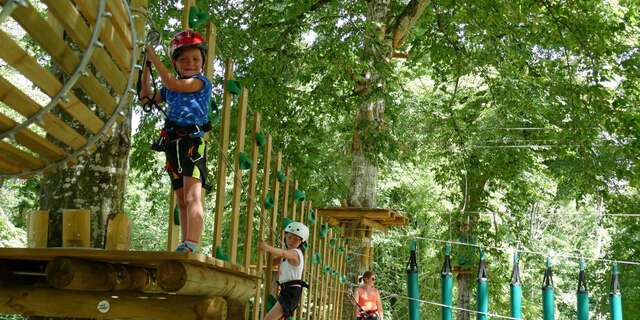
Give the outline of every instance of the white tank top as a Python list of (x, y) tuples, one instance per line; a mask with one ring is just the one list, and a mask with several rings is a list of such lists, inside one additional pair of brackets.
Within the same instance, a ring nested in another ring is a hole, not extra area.
[(278, 282), (281, 284), (289, 281), (296, 280), (301, 280), (303, 272), (304, 266), (304, 256), (299, 248), (295, 250), (299, 257), (300, 262), (298, 266), (294, 266), (289, 263), (288, 260), (284, 259), (281, 262), (279, 267)]

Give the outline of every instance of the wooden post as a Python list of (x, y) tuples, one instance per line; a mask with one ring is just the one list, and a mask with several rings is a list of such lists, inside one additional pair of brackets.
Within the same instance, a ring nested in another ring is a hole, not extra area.
[(240, 96), (238, 116), (237, 134), (236, 135), (237, 141), (235, 154), (234, 175), (234, 182), (232, 198), (231, 234), (230, 263), (235, 264), (237, 263), (238, 234), (240, 218), (240, 207), (241, 189), (243, 172), (240, 166), (240, 154), (244, 151), (245, 137), (248, 90), (247, 88), (243, 88)]
[[(267, 211), (265, 204), (266, 198), (269, 193), (270, 169), (272, 146), (272, 137), (267, 133), (267, 142), (265, 147), (263, 165), (263, 172), (262, 191), (261, 200), (260, 223), (258, 241), (264, 241), (265, 237), (264, 235), (266, 227), (266, 220), (265, 222)], [(261, 309), (264, 316), (264, 310), (266, 306), (266, 303), (260, 303), (260, 295), (261, 279), (256, 280), (256, 289), (254, 297), (254, 306), (253, 310), (254, 320), (259, 320), (260, 311)], [(258, 260), (256, 270), (257, 275), (263, 275), (263, 266), (265, 253), (259, 251), (257, 255)]]
[(294, 196), (292, 196), (292, 211), (291, 209), (292, 215), (292, 220), (296, 221), (300, 221), (298, 218), (296, 208), (297, 210), (297, 201), (295, 198), (295, 192), (298, 188), (298, 180), (294, 180), (294, 186), (293, 188)]
[(177, 261), (166, 261), (158, 266), (158, 283), (161, 288), (167, 292), (174, 292), (180, 295), (206, 295), (223, 296), (227, 298), (239, 301), (247, 301), (255, 291), (255, 281), (247, 278), (213, 269)]
[(284, 184), (283, 195), (283, 201), (284, 205), (283, 210), (283, 219), (289, 217), (289, 213), (288, 209), (289, 207), (288, 203), (289, 199), (290, 176), (291, 171), (289, 166), (287, 166), (285, 173), (286, 176)]
[(204, 72), (206, 77), (211, 80), (213, 79), (214, 71), (214, 63), (216, 56), (216, 52), (217, 30), (215, 26), (212, 22), (208, 22), (206, 28), (207, 52), (207, 58), (204, 64)]
[[(305, 312), (306, 305), (305, 300), (307, 298), (307, 294), (304, 293), (307, 290), (303, 290), (301, 295), (300, 304), (299, 308), (296, 309), (296, 319), (302, 319), (303, 312)], [(303, 279), (309, 279), (310, 269), (309, 271), (311, 265), (308, 260), (309, 254), (309, 250), (305, 250), (304, 255), (304, 260)], [(301, 206), (302, 211), (301, 212), (301, 222), (305, 224), (309, 228), (308, 214), (304, 212), (305, 205), (304, 201)], [(311, 233), (310, 234), (311, 237)]]
[(63, 209), (63, 247), (90, 247), (90, 211), (85, 209)]
[[(326, 315), (327, 319), (331, 319), (331, 315), (334, 310), (334, 304), (336, 291), (335, 280), (333, 273), (336, 269), (337, 253), (336, 247), (332, 247), (330, 252), (331, 258), (330, 262), (331, 270), (329, 274), (328, 285), (330, 289), (328, 296), (327, 309)], [(337, 246), (337, 240), (334, 245)], [(337, 239), (337, 235), (333, 235), (336, 237)]]
[[(316, 308), (316, 304), (314, 303), (316, 295), (316, 289), (320, 284), (316, 281), (317, 273), (317, 265), (315, 265), (311, 262), (309, 265), (310, 269), (309, 275), (307, 279), (309, 279), (311, 285), (308, 296), (307, 301), (306, 307), (307, 313), (305, 319), (310, 320), (310, 316), (315, 313), (314, 312)], [(317, 214), (314, 214), (316, 220), (312, 228), (312, 235), (313, 235), (311, 244), (309, 248), (312, 252), (310, 253), (312, 261), (314, 253), (318, 251), (318, 247), (319, 243), (318, 238), (318, 229), (317, 227), (320, 221), (317, 216)], [(310, 202), (308, 207), (312, 208), (312, 203)]]
[(320, 306), (322, 309), (319, 319), (326, 320), (327, 306), (326, 304), (327, 300), (327, 289), (329, 288), (327, 283), (328, 275), (324, 271), (324, 266), (328, 266), (331, 260), (330, 253), (328, 246), (328, 242), (332, 235), (331, 229), (326, 235), (326, 236), (323, 240), (323, 255), (322, 272), (321, 270), (322, 278), (322, 286), (320, 296)]
[(340, 280), (340, 275), (341, 276), (343, 272), (344, 262), (344, 254), (339, 252), (339, 248), (341, 248), (344, 244), (344, 240), (339, 238), (338, 255), (338, 261), (337, 268), (338, 274), (336, 280), (336, 296), (334, 304), (335, 308), (334, 309), (333, 319), (338, 319), (340, 315), (339, 310), (340, 303), (342, 296), (342, 292), (343, 286)]
[(105, 250), (129, 250), (130, 242), (130, 223), (128, 218), (126, 214), (122, 213), (118, 213), (111, 220), (107, 222), (107, 238), (105, 246)]
[(60, 257), (57, 257), (48, 263), (46, 268), (47, 280), (51, 286), (59, 289), (97, 291), (108, 291), (112, 290), (116, 287), (117, 279), (115, 268), (111, 264), (99, 262)]
[(34, 211), (28, 214), (28, 239), (27, 243), (29, 248), (46, 248), (48, 239), (48, 232), (49, 212), (46, 210), (37, 210), (39, 211)]
[[(180, 229), (186, 227), (181, 225), (182, 224), (187, 222), (181, 221), (179, 225), (174, 223), (176, 222), (174, 217), (176, 209), (179, 210), (177, 202), (177, 196), (170, 186), (169, 191), (169, 197), (168, 224), (168, 232), (167, 251), (175, 251), (177, 247), (180, 240)], [(179, 221), (181, 218), (185, 214), (180, 212), (178, 215)]]
[[(275, 246), (276, 240), (276, 235), (280, 236), (278, 225), (278, 209), (279, 181), (276, 176), (273, 183), (274, 205), (271, 215), (269, 241), (271, 245)], [(264, 297), (264, 301), (268, 301), (269, 296), (275, 288), (273, 286), (273, 276), (274, 268), (270, 255), (268, 260), (267, 258), (267, 270), (265, 276), (265, 281), (264, 286), (265, 290)], [(282, 163), (282, 153), (278, 151), (276, 162), (275, 172), (277, 172), (281, 169)]]
[(189, 25), (189, 11), (192, 6), (195, 5), (195, 0), (182, 0), (183, 5), (182, 14), (182, 29), (185, 30), (190, 30)]
[[(345, 249), (344, 254), (342, 258), (343, 264), (342, 270), (342, 274), (345, 274), (345, 278), (346, 276), (346, 264), (347, 266), (346, 256), (348, 255), (349, 249), (349, 244), (345, 243)], [(343, 310), (345, 298), (343, 297), (339, 302), (339, 311), (338, 315), (339, 317), (343, 314)], [(347, 284), (343, 284), (342, 291), (342, 292), (346, 292), (347, 291), (349, 287)], [(342, 294), (351, 294), (347, 292)]]
[(216, 199), (214, 234), (212, 253), (215, 256), (216, 249), (222, 245), (222, 228), (225, 202), (226, 188), (227, 164), (227, 159), (229, 140), (232, 96), (226, 86), (227, 81), (233, 79), (233, 63), (231, 59), (227, 59), (225, 65), (225, 82), (224, 87), (222, 116), (219, 139), (220, 139), (219, 146), (220, 147), (218, 157)]
[(251, 265), (253, 232), (253, 223), (255, 206), (255, 202), (257, 169), (257, 165), (259, 150), (258, 144), (255, 140), (256, 135), (260, 130), (260, 112), (254, 113), (253, 130), (253, 137), (254, 137), (251, 154), (252, 164), (249, 175), (249, 186), (247, 203), (246, 226), (244, 256), (244, 265), (247, 271)]

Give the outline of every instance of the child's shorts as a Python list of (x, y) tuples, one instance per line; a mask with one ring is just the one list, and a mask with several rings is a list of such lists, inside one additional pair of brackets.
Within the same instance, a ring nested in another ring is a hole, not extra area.
[(283, 310), (283, 316), (288, 317), (292, 316), (297, 307), (300, 302), (303, 287), (299, 285), (284, 285), (281, 289), (279, 299), (278, 297), (278, 302), (281, 306)]
[(185, 136), (179, 139), (171, 141), (166, 145), (165, 153), (166, 157), (166, 169), (170, 176), (172, 189), (177, 190), (183, 188), (183, 177), (192, 177), (200, 180), (203, 187), (206, 186), (206, 178), (208, 172), (206, 166), (206, 143), (202, 138)]

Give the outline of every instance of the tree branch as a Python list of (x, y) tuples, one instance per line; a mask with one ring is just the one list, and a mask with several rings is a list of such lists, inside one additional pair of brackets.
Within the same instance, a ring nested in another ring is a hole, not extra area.
[(400, 15), (396, 18), (392, 29), (389, 31), (392, 36), (392, 47), (394, 51), (399, 47), (406, 38), (407, 35), (411, 29), (422, 15), (430, 0), (411, 0)]

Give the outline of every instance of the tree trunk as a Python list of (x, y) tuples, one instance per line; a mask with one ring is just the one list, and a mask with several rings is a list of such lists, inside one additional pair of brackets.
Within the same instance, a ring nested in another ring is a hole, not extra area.
[(57, 171), (53, 174), (43, 176), (41, 180), (40, 203), (41, 209), (50, 211), (50, 220), (48, 246), (62, 246), (62, 209), (89, 209), (91, 213), (91, 247), (103, 248), (104, 244), (105, 230), (105, 223), (109, 214), (123, 213), (125, 186), (128, 168), (128, 158), (130, 146), (130, 135), (131, 131), (129, 123), (115, 124), (115, 134), (94, 153), (86, 159), (80, 159), (79, 164), (74, 167)]
[[(488, 180), (478, 167), (479, 162), (475, 156), (471, 156), (467, 163), (467, 174), (461, 177), (461, 192), (463, 199), (460, 205), (460, 214), (456, 216), (456, 220), (453, 227), (458, 237), (457, 241), (474, 243), (477, 236), (477, 226), (479, 218), (479, 211), (485, 207), (486, 193), (484, 189)], [(456, 319), (463, 320), (467, 320), (471, 319), (470, 312), (461, 309), (473, 310), (471, 303), (474, 285), (473, 284), (476, 279), (477, 272), (477, 249), (469, 246), (460, 246), (457, 259), (455, 263), (459, 272), (456, 278), (457, 288), (457, 301), (456, 306), (460, 308), (457, 312)]]

